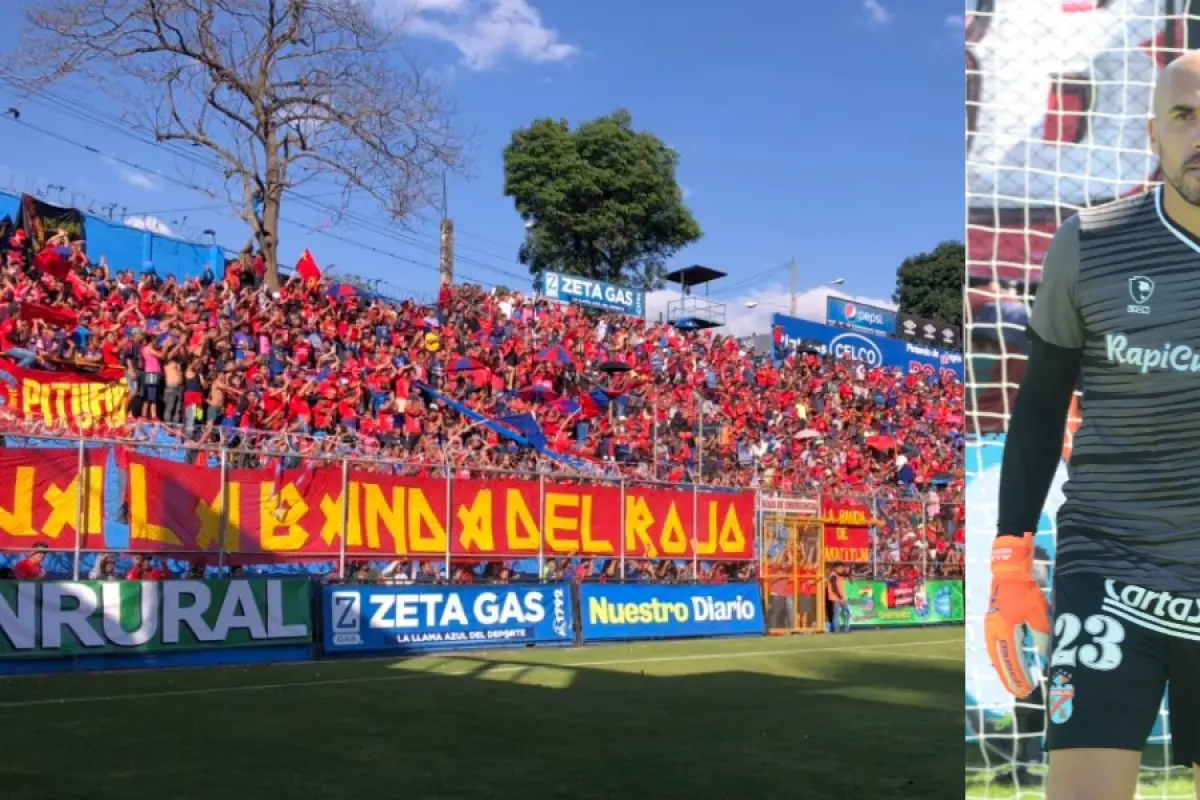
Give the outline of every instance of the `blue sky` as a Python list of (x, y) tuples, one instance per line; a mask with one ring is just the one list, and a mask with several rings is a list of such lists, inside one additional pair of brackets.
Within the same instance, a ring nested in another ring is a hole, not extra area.
[[(824, 318), (823, 282), (846, 279), (839, 292), (862, 299), (890, 297), (896, 268), (905, 257), (963, 235), (963, 32), (960, 0), (761, 0), (757, 2), (655, 3), (633, 0), (380, 0), (410, 6), (413, 50), (434, 68), (459, 108), (458, 122), (474, 131), (472, 176), (450, 181), (450, 208), (457, 227), (458, 278), (516, 287), (528, 271), (514, 260), (524, 231), (510, 200), (503, 196), (501, 153), (513, 130), (540, 116), (582, 121), (625, 106), (638, 127), (657, 133), (681, 154), (679, 181), (706, 236), (676, 256), (671, 265), (708, 264), (730, 274), (711, 291), (728, 303), (733, 332), (764, 331), (766, 317), (788, 303), (788, 259), (800, 259), (803, 317)], [(212, 228), (226, 247), (239, 248), (248, 237), (242, 224), (210, 198), (163, 180), (152, 173), (180, 174), (174, 154), (124, 134), (111, 116), (90, 122), (0, 88), (4, 107), (20, 105), (23, 120), (58, 132), (98, 153), (6, 123), (0, 129), (0, 188), (23, 190), (53, 184), (67, 187), (56, 197), (83, 205), (115, 203), (127, 213), (186, 235)], [(433, 215), (411, 235), (346, 221), (333, 231), (374, 251), (332, 239), (326, 214), (292, 205), (283, 214), (299, 222), (283, 229), (282, 260), (290, 262), (307, 246), (322, 264), (388, 282), (398, 290), (428, 298), (436, 292), (437, 224)], [(16, 36), (0, 30), (0, 48), (11, 48)], [(140, 172), (103, 154), (147, 168)], [(66, 87), (60, 96), (87, 97)]]

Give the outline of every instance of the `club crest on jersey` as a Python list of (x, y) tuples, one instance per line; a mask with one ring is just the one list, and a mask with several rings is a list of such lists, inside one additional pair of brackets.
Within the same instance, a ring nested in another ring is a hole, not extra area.
[(1136, 276), (1129, 278), (1128, 282), (1129, 290), (1133, 303), (1126, 308), (1129, 313), (1150, 314), (1150, 308), (1146, 304), (1153, 295), (1155, 287), (1154, 281), (1146, 276)]
[(1049, 693), (1049, 717), (1054, 724), (1063, 724), (1069, 720), (1073, 712), (1073, 702), (1075, 695), (1075, 688), (1070, 682), (1070, 674), (1062, 672), (1056, 672), (1052, 678)]

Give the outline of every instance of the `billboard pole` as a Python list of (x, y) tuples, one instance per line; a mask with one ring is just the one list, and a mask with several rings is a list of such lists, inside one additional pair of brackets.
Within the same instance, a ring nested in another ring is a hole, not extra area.
[(791, 281), (790, 306), (790, 316), (796, 317), (797, 313), (798, 298), (799, 270), (797, 258), (793, 257), (790, 262)]

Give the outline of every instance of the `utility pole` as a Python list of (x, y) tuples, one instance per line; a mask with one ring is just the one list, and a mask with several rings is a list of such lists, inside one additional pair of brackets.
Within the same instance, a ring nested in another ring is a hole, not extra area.
[(797, 258), (793, 257), (790, 262), (791, 280), (790, 314), (793, 318), (797, 316), (798, 293), (799, 279), (799, 270)]
[(448, 215), (448, 200), (444, 173), (442, 177), (443, 189), (443, 195), (442, 218), (440, 228), (440, 283), (442, 287), (452, 285), (454, 281), (454, 224)]

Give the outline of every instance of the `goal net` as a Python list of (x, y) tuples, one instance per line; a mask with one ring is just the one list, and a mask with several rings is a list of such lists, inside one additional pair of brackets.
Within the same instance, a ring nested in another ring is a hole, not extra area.
[[(981, 619), (987, 607), (989, 549), (995, 530), (1001, 452), (1011, 405), (1023, 371), (1027, 343), (1023, 335), (1045, 252), (1057, 225), (1079, 209), (1146, 190), (1156, 179), (1157, 164), (1150, 152), (1146, 127), (1156, 72), (1190, 44), (1200, 47), (1200, 0), (1191, 14), (1186, 0), (969, 0), (967, 27), (967, 330), (971, 356), (966, 366), (972, 401), (966, 458), (968, 519), (966, 699), (967, 797), (1041, 798), (1043, 713), (1036, 695), (1025, 703), (1015, 702), (993, 675), (982, 639)], [(1163, 708), (1145, 756), (1140, 798), (1193, 798), (1189, 771), (1169, 770), (1169, 718)], [(1054, 517), (1062, 502), (1066, 468), (1061, 464), (1036, 535), (1043, 582), (1047, 587), (1055, 553)], [(1067, 456), (1079, 406), (1074, 406), (1063, 458)]]

